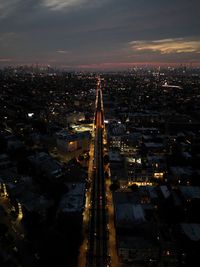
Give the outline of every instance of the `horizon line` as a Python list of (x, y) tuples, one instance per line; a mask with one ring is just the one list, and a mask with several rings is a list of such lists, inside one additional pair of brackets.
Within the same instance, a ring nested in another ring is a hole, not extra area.
[(0, 64), (0, 68), (15, 67), (46, 67), (59, 69), (80, 70), (119, 70), (123, 70), (136, 67), (190, 67), (192, 68), (196, 67), (200, 67), (200, 62), (116, 62), (100, 63), (88, 64), (72, 65), (56, 64), (42, 63), (36, 62), (38, 63), (20, 63), (4, 64)]

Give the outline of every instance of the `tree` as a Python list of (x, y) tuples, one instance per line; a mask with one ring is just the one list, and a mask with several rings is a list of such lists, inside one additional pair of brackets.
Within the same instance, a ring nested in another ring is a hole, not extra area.
[(106, 170), (104, 174), (106, 179), (110, 178), (109, 177), (109, 175), (107, 171)]
[(84, 156), (83, 155), (79, 155), (78, 157), (78, 161), (82, 161), (81, 162), (84, 160)]
[(119, 189), (120, 187), (119, 183), (115, 182), (111, 184), (109, 188), (110, 188), (110, 190), (114, 192), (115, 191)]
[(104, 155), (104, 163), (106, 166), (109, 162), (109, 155), (105, 154), (107, 155)]
[(8, 229), (8, 228), (4, 223), (0, 223), (0, 235), (5, 235), (7, 233)]
[(4, 153), (5, 152), (7, 147), (7, 143), (6, 139), (1, 136), (0, 137), (0, 153)]
[(137, 192), (138, 191), (138, 187), (137, 184), (132, 184), (130, 187), (130, 188), (133, 192)]

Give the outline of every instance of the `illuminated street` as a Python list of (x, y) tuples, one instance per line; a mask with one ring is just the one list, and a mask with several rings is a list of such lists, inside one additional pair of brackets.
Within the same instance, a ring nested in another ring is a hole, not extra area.
[[(85, 267), (86, 265), (87, 260), (88, 242), (88, 228), (90, 216), (91, 198), (91, 188), (90, 186), (86, 193), (85, 200), (85, 206), (83, 214), (83, 228), (82, 233), (83, 237), (83, 241), (82, 243), (79, 251), (78, 264), (79, 267)], [(90, 184), (92, 182), (93, 174), (93, 167), (94, 149), (94, 145), (93, 138), (90, 145), (90, 150), (89, 154), (90, 156), (88, 168), (88, 178)]]
[(87, 254), (87, 266), (109, 266), (109, 259), (107, 245), (108, 234), (107, 230), (106, 213), (106, 207), (105, 184), (104, 180), (103, 159), (103, 126), (104, 128), (103, 112), (102, 108), (103, 108), (100, 78), (97, 83), (96, 105), (95, 122), (94, 128), (95, 128), (94, 154), (93, 177), (91, 193), (91, 202), (90, 217), (88, 237), (88, 245), (89, 243)]
[(200, 22), (199, 18), (200, 0), (151, 1), (83, 0), (0, 0), (0, 204), (0, 267), (198, 267), (200, 251), (200, 53)]

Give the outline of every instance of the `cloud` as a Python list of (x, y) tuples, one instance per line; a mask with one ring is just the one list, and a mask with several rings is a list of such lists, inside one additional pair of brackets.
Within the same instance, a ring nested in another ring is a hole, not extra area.
[(0, 58), (0, 62), (10, 62), (14, 59), (9, 58)]
[[(22, 19), (26, 17), (28, 13), (28, 15), (32, 14), (35, 10), (39, 11), (38, 7), (40, 7), (40, 4), (42, 0), (0, 0), (0, 19), (6, 19), (8, 16), (11, 20), (18, 18)], [(23, 14), (23, 16), (22, 17), (19, 15)]]
[(102, 1), (96, 0), (92, 0), (94, 1), (88, 0), (42, 0), (42, 5), (48, 8), (53, 11), (66, 10), (69, 8), (76, 7), (88, 7), (99, 6), (105, 3), (105, 2), (109, 2), (111, 0), (100, 0)]
[(3, 33), (0, 33), (0, 53), (2, 53), (2, 51), (1, 51), (3, 47), (6, 48), (11, 45), (13, 48), (13, 44), (14, 45), (16, 41), (20, 39), (20, 35), (14, 32), (7, 32)]
[(64, 8), (82, 5), (83, 3), (87, 1), (88, 0), (43, 0), (43, 4), (46, 8), (47, 7), (52, 10), (62, 10)]
[(112, 0), (81, 0), (0, 0), (0, 19), (5, 18), (13, 14), (26, 13), (30, 13), (34, 11), (39, 12), (44, 12), (46, 9), (52, 11), (63, 11), (70, 10), (74, 7), (79, 8), (86, 8), (103, 6), (106, 3), (112, 1)]
[[(200, 20), (197, 20), (200, 1), (194, 0), (181, 0), (181, 5), (179, 0), (167, 1), (151, 0), (153, 1), (140, 0), (40, 0), (0, 0), (0, 58), (12, 58), (13, 62), (47, 62), (52, 61), (56, 65), (64, 65), (72, 66), (85, 65), (86, 68), (92, 64), (105, 64), (99, 67), (112, 67), (113, 62), (118, 62), (118, 68), (123, 67), (129, 62), (200, 62), (199, 43), (200, 37), (199, 32)], [(170, 33), (171, 39), (167, 39)]]
[(0, 18), (4, 18), (13, 13), (13, 11), (14, 13), (16, 9), (21, 1), (22, 0), (11, 0), (5, 1), (1, 0), (3, 1), (0, 0)]
[(143, 51), (147, 51), (156, 52), (162, 54), (186, 53), (200, 53), (200, 40), (192, 40), (181, 38), (172, 38), (170, 39), (165, 39), (149, 41), (145, 40), (133, 41), (128, 44), (131, 46), (132, 51), (136, 51), (138, 52)]
[(67, 50), (60, 50), (62, 49), (58, 50), (55, 52), (62, 54), (68, 54), (70, 52)]
[(0, 36), (0, 40), (1, 42), (5, 40), (7, 40), (16, 36), (17, 35), (13, 32), (9, 32), (5, 33), (1, 33)]

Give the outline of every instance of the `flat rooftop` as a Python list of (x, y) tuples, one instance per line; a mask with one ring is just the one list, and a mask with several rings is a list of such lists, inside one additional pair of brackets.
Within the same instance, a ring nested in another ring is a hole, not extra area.
[(145, 218), (145, 214), (143, 209), (141, 205), (139, 204), (132, 204), (126, 203), (124, 204), (118, 204), (116, 207), (116, 222), (118, 227), (122, 226), (132, 227), (134, 223), (135, 224), (142, 223), (146, 221)]
[(194, 242), (200, 241), (200, 224), (190, 223), (192, 224), (185, 223), (181, 223), (181, 228), (182, 232), (192, 241), (196, 241)]

